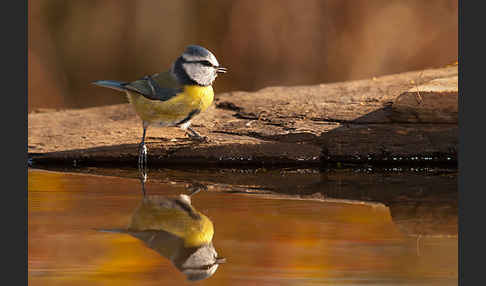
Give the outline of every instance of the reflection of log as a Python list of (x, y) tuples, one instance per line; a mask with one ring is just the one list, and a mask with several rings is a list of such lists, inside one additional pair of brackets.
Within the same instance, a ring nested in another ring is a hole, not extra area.
[(458, 233), (458, 213), (457, 202), (429, 202), (427, 203), (421, 202), (415, 203), (399, 203), (391, 205), (390, 209), (393, 221), (399, 228), (403, 232), (411, 236), (449, 236), (456, 237)]
[[(348, 206), (355, 205), (367, 206), (376, 210), (386, 210), (390, 219), (403, 234), (411, 236), (431, 237), (457, 237), (458, 231), (458, 207), (457, 172), (444, 170), (428, 170), (426, 175), (422, 172), (389, 172), (385, 173), (377, 172), (354, 172), (333, 170), (329, 172), (318, 172), (312, 169), (242, 169), (201, 169), (196, 171), (186, 168), (182, 169), (172, 169), (150, 170), (149, 180), (158, 184), (182, 185), (189, 186), (195, 182), (208, 186), (207, 190), (247, 194), (256, 198), (297, 199), (337, 203)], [(139, 172), (134, 169), (94, 168), (96, 174), (137, 178)], [(80, 172), (90, 172), (90, 168), (81, 168)]]
[[(324, 162), (391, 162), (395, 163), (414, 162), (456, 162), (457, 136), (457, 67), (405, 73), (366, 80), (311, 86), (267, 88), (254, 93), (238, 92), (216, 95), (216, 105), (192, 123), (196, 129), (210, 137), (212, 142), (197, 144), (185, 139), (183, 132), (174, 128), (157, 129), (153, 128), (148, 130), (149, 163), (199, 163), (206, 164), (222, 162), (232, 164), (314, 164)], [(63, 162), (92, 163), (107, 162), (111, 163), (136, 162), (137, 146), (141, 133), (141, 124), (129, 105), (114, 106), (46, 113), (29, 114), (29, 153), (37, 153), (36, 162)]]

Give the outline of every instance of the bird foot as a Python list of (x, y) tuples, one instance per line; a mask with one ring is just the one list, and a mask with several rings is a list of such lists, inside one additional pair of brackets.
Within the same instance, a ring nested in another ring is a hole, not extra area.
[(189, 196), (191, 196), (201, 191), (202, 190), (207, 191), (208, 189), (208, 187), (206, 185), (198, 183), (193, 183), (187, 188), (190, 192)]
[(189, 135), (189, 138), (193, 141), (195, 141), (203, 143), (208, 143), (210, 141), (208, 137), (206, 136), (199, 136), (201, 135), (197, 136)]
[(207, 143), (209, 142), (209, 138), (205, 136), (202, 136), (197, 132), (193, 129), (189, 127), (189, 128), (186, 129), (186, 132), (190, 139), (194, 141), (202, 142), (203, 143)]

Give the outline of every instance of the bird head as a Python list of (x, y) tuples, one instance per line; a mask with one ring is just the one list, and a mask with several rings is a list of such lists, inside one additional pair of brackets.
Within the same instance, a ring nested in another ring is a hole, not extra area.
[(211, 86), (219, 73), (224, 73), (228, 70), (226, 68), (220, 67), (219, 63), (213, 53), (203, 47), (195, 45), (191, 45), (186, 48), (184, 52), (174, 63), (171, 70), (180, 83), (186, 85), (190, 85)]

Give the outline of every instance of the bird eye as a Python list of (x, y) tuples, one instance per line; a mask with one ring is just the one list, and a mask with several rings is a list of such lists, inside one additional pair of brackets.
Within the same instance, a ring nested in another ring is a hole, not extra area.
[(208, 61), (201, 61), (201, 64), (205, 66), (212, 67), (213, 65)]

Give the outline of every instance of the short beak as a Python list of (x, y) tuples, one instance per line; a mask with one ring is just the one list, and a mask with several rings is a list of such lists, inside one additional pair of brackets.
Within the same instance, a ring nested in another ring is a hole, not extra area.
[(219, 68), (216, 68), (217, 73), (226, 73), (227, 72), (227, 68), (221, 67), (217, 67)]
[(222, 264), (226, 263), (226, 258), (221, 257), (217, 257), (219, 258), (216, 258), (216, 260), (215, 264)]

